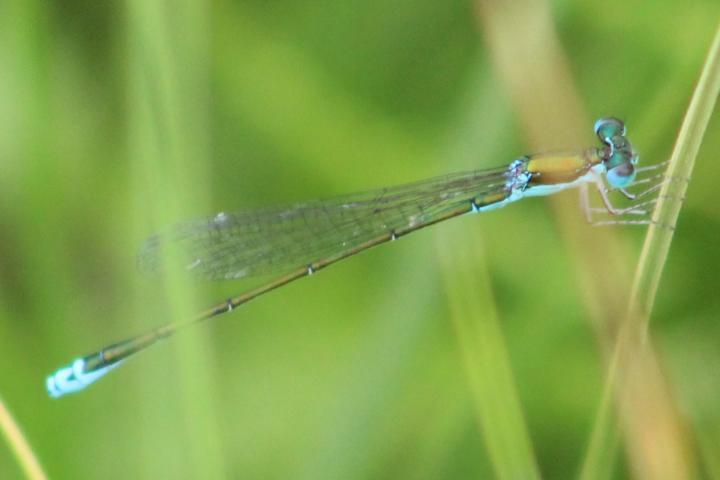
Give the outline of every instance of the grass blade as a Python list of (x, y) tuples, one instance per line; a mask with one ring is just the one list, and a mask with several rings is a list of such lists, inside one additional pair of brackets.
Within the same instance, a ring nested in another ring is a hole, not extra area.
[(29, 444), (25, 438), (19, 426), (14, 419), (0, 397), (0, 430), (4, 434), (11, 449), (20, 466), (27, 478), (35, 480), (46, 479), (47, 477), (44, 472), (40, 463)]
[(477, 420), (486, 443), (490, 460), (498, 478), (540, 478), (522, 407), (515, 388), (513, 375), (490, 289), (490, 282), (477, 239), (469, 243), (460, 235), (453, 235), (450, 227), (437, 234), (442, 243), (440, 251), (449, 306), (459, 341)]
[(720, 26), (719, 26), (709, 52), (699, 81), (690, 103), (666, 171), (666, 177), (674, 180), (665, 183), (660, 193), (659, 201), (653, 215), (654, 224), (649, 227), (634, 279), (629, 309), (630, 314), (636, 313), (643, 317), (646, 324), (653, 307), (664, 265), (667, 258), (674, 231), (688, 184), (684, 179), (690, 179), (699, 148), (720, 91)]
[[(684, 432), (669, 404), (660, 400), (668, 394), (657, 390), (666, 388), (646, 334), (650, 316), (682, 203), (692, 171), (702, 138), (710, 119), (720, 88), (720, 31), (719, 27), (706, 59), (702, 73), (684, 120), (668, 166), (666, 176), (675, 180), (664, 183), (653, 217), (654, 224), (648, 229), (633, 283), (627, 313), (617, 339), (609, 372), (607, 388), (615, 390), (622, 420), (626, 429), (630, 462), (638, 478), (658, 478), (657, 475), (671, 475), (667, 478), (686, 478), (692, 475)], [(612, 420), (608, 414), (609, 404), (602, 404), (594, 434), (614, 428), (606, 424)], [(583, 471), (583, 478), (591, 478), (584, 474), (591, 471), (590, 465), (600, 454), (593, 442), (588, 452)]]

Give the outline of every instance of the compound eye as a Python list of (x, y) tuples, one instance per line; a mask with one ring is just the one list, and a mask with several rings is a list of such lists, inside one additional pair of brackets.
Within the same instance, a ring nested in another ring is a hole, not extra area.
[(596, 121), (594, 128), (596, 134), (601, 141), (607, 145), (614, 146), (613, 141), (614, 137), (622, 137), (625, 135), (626, 131), (624, 123), (620, 120), (612, 117), (603, 118)]
[(628, 186), (635, 180), (636, 172), (634, 165), (630, 162), (624, 162), (608, 170), (606, 176), (609, 184), (614, 188), (623, 188)]

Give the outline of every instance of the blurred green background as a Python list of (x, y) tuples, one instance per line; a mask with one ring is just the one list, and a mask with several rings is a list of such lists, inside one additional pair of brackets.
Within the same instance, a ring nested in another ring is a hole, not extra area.
[[(147, 278), (135, 271), (135, 251), (145, 237), (180, 219), (396, 184), (453, 171), (496, 166), (529, 151), (594, 145), (591, 120), (607, 114), (623, 118), (644, 164), (664, 161), (669, 154), (720, 16), (717, 1), (595, 2), (553, 1), (545, 10), (587, 119), (576, 125), (585, 138), (530, 140), (507, 79), (498, 72), (489, 24), (493, 2), (363, 1), (123, 2), (4, 0), (0, 6), (0, 393), (51, 478), (407, 478), (570, 477), (627, 478), (642, 474), (622, 432), (591, 448), (591, 440), (601, 419), (607, 368), (601, 339), (591, 322), (572, 250), (546, 199), (532, 199), (496, 212), (455, 220), (352, 258), (155, 347), (80, 394), (52, 401), (45, 392), (44, 377), (73, 358), (239, 293), (258, 281), (199, 283), (182, 276)], [(712, 119), (679, 222), (649, 329), (667, 390), (689, 478), (720, 478), (720, 215), (718, 205), (720, 119)], [(624, 226), (611, 232), (629, 255), (621, 263), (634, 270), (645, 230)], [(547, 86), (533, 83), (541, 65), (515, 65), (532, 96), (543, 99)], [(23, 473), (5, 443), (0, 448), (0, 478), (19, 478)], [(510, 34), (539, 43), (550, 34), (525, 28), (519, 20)], [(550, 131), (564, 112), (552, 102), (543, 111)], [(614, 275), (614, 260), (594, 245), (593, 254), (611, 266), (601, 275)], [(606, 458), (598, 469), (588, 463), (590, 454)], [(575, 192), (560, 195), (577, 209)], [(577, 228), (593, 232), (577, 212)], [(594, 292), (605, 303), (620, 300)]]

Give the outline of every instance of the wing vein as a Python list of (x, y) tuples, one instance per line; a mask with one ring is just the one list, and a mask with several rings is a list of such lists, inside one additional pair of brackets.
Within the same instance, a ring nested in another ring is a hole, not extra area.
[(457, 173), (404, 185), (351, 194), (328, 199), (229, 213), (179, 223), (166, 232), (148, 238), (141, 248), (138, 258), (139, 268), (145, 272), (154, 272), (161, 268), (161, 260), (164, 246), (170, 243), (177, 245), (190, 272), (199, 277), (213, 280), (217, 279), (240, 278), (286, 271), (353, 249), (378, 236), (431, 223), (452, 209), (479, 196), (488, 195), (505, 190), (508, 173), (506, 168)]

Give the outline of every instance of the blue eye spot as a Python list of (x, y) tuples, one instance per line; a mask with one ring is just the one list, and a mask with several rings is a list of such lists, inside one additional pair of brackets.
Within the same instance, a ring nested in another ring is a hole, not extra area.
[(628, 186), (635, 181), (636, 173), (634, 166), (630, 163), (624, 163), (608, 170), (606, 176), (608, 183), (614, 188), (623, 188)]

